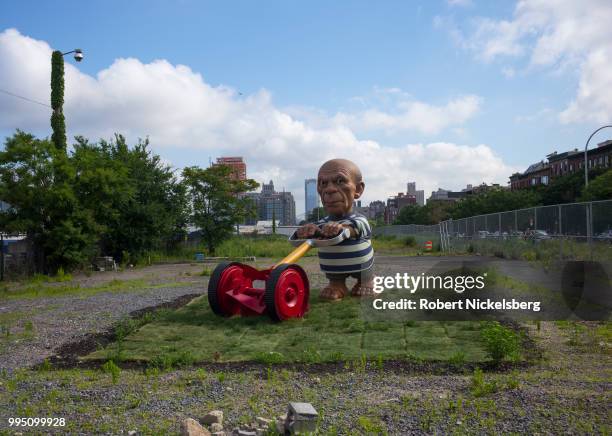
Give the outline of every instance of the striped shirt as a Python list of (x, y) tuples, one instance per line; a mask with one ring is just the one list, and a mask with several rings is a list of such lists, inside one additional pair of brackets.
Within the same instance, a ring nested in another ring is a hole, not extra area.
[(373, 263), (373, 250), (371, 242), (371, 229), (367, 220), (362, 214), (351, 213), (339, 219), (328, 216), (318, 221), (316, 224), (321, 225), (332, 222), (336, 222), (349, 225), (356, 231), (356, 237), (345, 240), (338, 245), (318, 248), (318, 255), (322, 272), (327, 273), (350, 273), (364, 271), (372, 267)]

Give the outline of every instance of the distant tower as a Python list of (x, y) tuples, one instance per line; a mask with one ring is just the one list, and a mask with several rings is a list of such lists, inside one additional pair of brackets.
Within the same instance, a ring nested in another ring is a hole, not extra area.
[(424, 190), (416, 190), (416, 182), (408, 182), (407, 185), (407, 195), (411, 195), (416, 197), (416, 203), (420, 206), (424, 206), (425, 202), (424, 195)]
[(305, 179), (305, 220), (312, 211), (312, 210), (319, 207), (319, 198), (317, 190), (317, 179), (312, 178), (310, 179)]
[(217, 160), (216, 165), (222, 165), (229, 166), (232, 170), (231, 177), (235, 180), (246, 180), (246, 163), (244, 162), (242, 157), (218, 157)]

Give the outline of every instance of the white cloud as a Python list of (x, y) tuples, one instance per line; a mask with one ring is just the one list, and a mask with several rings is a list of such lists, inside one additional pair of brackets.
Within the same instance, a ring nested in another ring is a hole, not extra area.
[[(577, 94), (564, 111), (559, 114), (559, 119), (564, 123), (585, 121), (604, 122), (612, 120), (612, 71), (609, 67), (612, 61), (612, 3), (608, 0), (583, 0), (579, 1), (549, 0), (522, 0), (517, 3), (512, 20), (494, 20), (480, 17), (472, 21), (473, 29), (467, 36), (455, 26), (449, 26), (449, 32), (454, 41), (462, 47), (472, 51), (481, 59), (488, 62), (498, 59), (506, 61), (528, 57), (530, 69), (545, 68), (554, 73), (577, 71), (579, 76)], [(433, 22), (438, 28), (453, 21), (439, 17)]]
[(447, 4), (450, 6), (456, 6), (465, 7), (472, 6), (473, 4), (472, 0), (447, 0)]
[(478, 113), (482, 104), (482, 98), (475, 95), (465, 95), (454, 99), (442, 106), (433, 105), (409, 98), (404, 98), (396, 104), (393, 111), (385, 111), (375, 108), (349, 113), (340, 113), (335, 116), (335, 121), (340, 124), (350, 126), (355, 132), (364, 132), (381, 130), (391, 134), (403, 131), (414, 131), (426, 134), (437, 134), (448, 127), (461, 125)]
[[(506, 183), (509, 175), (517, 169), (507, 165), (486, 145), (469, 146), (442, 142), (391, 147), (358, 135), (360, 122), (370, 128), (425, 132), (439, 132), (446, 127), (458, 128), (478, 111), (481, 101), (475, 96), (456, 97), (440, 107), (421, 102), (396, 89), (378, 91), (394, 97), (388, 101), (396, 109), (382, 110), (365, 107), (360, 111), (329, 116), (315, 109), (300, 112), (299, 108), (282, 110), (275, 106), (269, 92), (265, 90), (243, 97), (227, 86), (212, 86), (198, 73), (183, 65), (173, 65), (162, 59), (145, 64), (135, 58), (117, 60), (94, 77), (83, 73), (73, 64), (66, 62), (66, 85), (65, 110), (69, 135), (81, 134), (92, 139), (111, 137), (114, 132), (124, 133), (130, 141), (148, 136), (155, 151), (176, 164), (207, 166), (209, 158), (225, 155), (242, 155), (248, 164), (248, 176), (262, 182), (272, 179), (277, 187), (294, 192), (298, 211), (303, 210), (303, 178), (315, 176), (320, 163), (335, 156), (353, 159), (362, 168), (367, 186), (363, 200), (369, 202), (405, 190), (407, 181), (416, 181), (419, 188), (429, 192), (438, 188), (457, 189), (484, 181)], [(51, 49), (46, 42), (34, 40), (10, 29), (0, 33), (0, 83), (8, 90), (46, 103), (49, 98), (50, 57)], [(11, 131), (18, 128), (44, 136), (50, 134), (49, 121), (50, 109), (0, 95), (0, 130)]]

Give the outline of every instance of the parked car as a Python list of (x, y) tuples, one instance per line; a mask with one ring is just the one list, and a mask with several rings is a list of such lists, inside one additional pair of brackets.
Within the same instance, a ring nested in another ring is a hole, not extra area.
[(596, 236), (596, 239), (603, 242), (608, 242), (612, 243), (612, 229), (610, 230), (608, 230)]
[(530, 230), (526, 231), (524, 237), (529, 240), (539, 241), (543, 240), (547, 240), (551, 239), (551, 237), (545, 230), (541, 230), (535, 229), (537, 230)]

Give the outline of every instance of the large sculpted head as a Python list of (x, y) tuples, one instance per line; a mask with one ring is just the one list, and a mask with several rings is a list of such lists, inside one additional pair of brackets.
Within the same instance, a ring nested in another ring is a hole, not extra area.
[(332, 216), (342, 216), (348, 214), (352, 209), (353, 201), (361, 197), (365, 187), (360, 169), (352, 161), (344, 159), (333, 159), (324, 163), (319, 170), (318, 175), (317, 189), (321, 199), (323, 206), (328, 214)]

